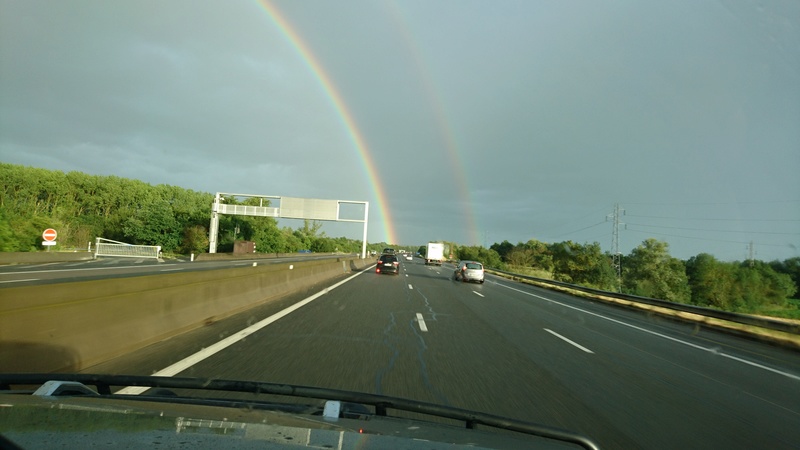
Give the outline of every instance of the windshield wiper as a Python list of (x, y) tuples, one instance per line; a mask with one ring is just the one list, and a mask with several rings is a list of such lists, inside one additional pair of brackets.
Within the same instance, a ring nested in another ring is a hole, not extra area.
[[(424, 402), (387, 396), (324, 388), (262, 382), (215, 379), (91, 374), (25, 373), (23, 374), (0, 374), (0, 390), (10, 391), (13, 385), (36, 385), (55, 380), (76, 382), (95, 387), (99, 395), (117, 398), (151, 400), (172, 401), (184, 397), (168, 396), (138, 396), (112, 393), (112, 388), (132, 386), (152, 388), (231, 392), (274, 395), (346, 402), (374, 406), (376, 416), (388, 416), (388, 410), (404, 411), (463, 421), (467, 429), (475, 429), (478, 424), (572, 443), (591, 450), (599, 450), (598, 446), (590, 439), (570, 431), (479, 412)], [(239, 405), (243, 401), (212, 399), (212, 403), (228, 402)], [(193, 397), (192, 401), (203, 401)]]

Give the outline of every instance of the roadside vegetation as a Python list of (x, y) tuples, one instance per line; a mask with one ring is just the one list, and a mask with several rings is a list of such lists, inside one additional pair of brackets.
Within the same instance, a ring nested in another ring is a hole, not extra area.
[[(710, 254), (702, 253), (685, 261), (670, 256), (668, 243), (654, 239), (647, 239), (621, 259), (621, 279), (617, 279), (611, 255), (601, 251), (599, 243), (581, 244), (570, 241), (549, 244), (533, 240), (515, 245), (505, 241), (489, 248), (498, 256), (483, 261), (501, 261), (500, 265), (484, 262), (488, 266), (545, 279), (552, 279), (594, 288), (730, 311), (796, 319), (800, 319), (800, 300), (798, 294), (798, 284), (800, 280), (800, 257), (768, 263), (758, 260), (729, 262), (719, 261)], [(481, 259), (473, 252), (467, 251), (468, 259)]]
[[(0, 163), (0, 251), (9, 252), (41, 251), (42, 231), (49, 227), (59, 231), (55, 250), (86, 249), (98, 237), (139, 245), (160, 245), (166, 255), (208, 252), (208, 228), (214, 195), (168, 185), (151, 185), (140, 181), (111, 176), (98, 176), (75, 172), (64, 172)], [(293, 253), (299, 251), (361, 253), (361, 241), (341, 237), (337, 238), (326, 236), (318, 222), (306, 221), (300, 228), (279, 227), (277, 221), (271, 218), (222, 215), (220, 219), (218, 252), (232, 252), (234, 240), (254, 241), (259, 253)], [(240, 202), (229, 198), (225, 203), (258, 205), (259, 198)], [(367, 248), (380, 252), (387, 244), (374, 242)]]
[[(208, 252), (208, 227), (214, 195), (168, 185), (151, 185), (140, 181), (111, 176), (97, 176), (76, 172), (64, 172), (0, 163), (0, 252), (41, 251), (41, 232), (48, 227), (58, 229), (58, 249), (85, 249), (97, 236), (133, 244), (160, 245), (166, 255)], [(487, 248), (446, 242), (446, 255), (456, 260), (477, 260), (489, 267), (601, 289), (732, 311), (800, 319), (798, 288), (800, 281), (800, 258), (768, 262), (759, 261), (723, 262), (709, 254), (701, 253), (685, 261), (672, 257), (666, 242), (648, 238), (621, 259), (621, 278), (617, 277), (611, 255), (602, 251), (599, 243), (556, 242), (546, 243), (535, 240), (514, 244), (504, 241)], [(232, 252), (234, 241), (254, 241), (258, 253), (293, 253), (299, 251), (361, 253), (361, 240), (326, 236), (318, 222), (306, 221), (299, 228), (280, 227), (273, 218), (222, 215), (220, 219), (218, 252)], [(424, 253), (425, 246), (397, 246), (381, 242), (368, 244), (367, 251), (379, 253), (386, 247)], [(259, 205), (260, 199), (251, 198), (241, 202), (227, 198), (226, 203)]]

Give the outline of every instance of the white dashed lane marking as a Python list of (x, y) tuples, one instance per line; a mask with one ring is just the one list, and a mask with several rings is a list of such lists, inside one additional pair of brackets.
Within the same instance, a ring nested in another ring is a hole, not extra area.
[(544, 329), (544, 330), (559, 338), (572, 345), (580, 349), (585, 352), (592, 354), (594, 353), (594, 352), (583, 346), (549, 329), (545, 328)]
[(422, 315), (421, 313), (416, 313), (417, 320), (419, 324), (420, 330), (424, 332), (427, 332), (428, 330)]

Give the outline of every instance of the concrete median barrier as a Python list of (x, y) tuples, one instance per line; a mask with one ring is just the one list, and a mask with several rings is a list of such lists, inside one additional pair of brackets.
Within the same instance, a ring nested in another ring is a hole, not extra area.
[(233, 269), (179, 273), (0, 289), (0, 366), (4, 372), (45, 371), (77, 371), (165, 339), (205, 325), (355, 270), (361, 270), (374, 262), (369, 259), (339, 258), (333, 260), (323, 260), (253, 266)]
[(290, 258), (317, 258), (323, 256), (338, 256), (344, 258), (351, 258), (356, 257), (352, 254), (330, 253), (237, 253), (199, 253), (194, 256), (194, 261), (213, 261), (251, 259), (267, 259)]
[(0, 252), (0, 265), (17, 264), (33, 264), (57, 262), (84, 261), (93, 259), (93, 253), (85, 251), (65, 252), (57, 252)]

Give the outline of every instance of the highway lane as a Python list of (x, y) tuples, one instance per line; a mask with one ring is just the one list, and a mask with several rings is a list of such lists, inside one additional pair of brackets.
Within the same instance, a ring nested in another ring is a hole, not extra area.
[[(492, 413), (578, 431), (596, 440), (603, 448), (795, 448), (800, 439), (800, 363), (797, 353), (730, 336), (493, 277), (483, 285), (451, 281), (452, 266), (432, 267), (403, 261), (401, 276), (365, 273), (219, 353), (196, 363), (178, 375), (257, 380), (337, 388), (404, 397)], [(299, 300), (304, 293), (87, 370), (91, 372), (151, 374)]]
[(133, 277), (183, 271), (192, 271), (215, 270), (262, 264), (288, 263), (318, 259), (338, 258), (344, 255), (307, 255), (277, 258), (263, 258), (209, 261), (196, 261), (190, 262), (188, 258), (174, 259), (162, 262), (149, 258), (123, 258), (103, 257), (93, 260), (84, 261), (0, 266), (0, 290), (4, 287), (48, 284), (116, 278)]
[[(492, 307), (475, 311), (504, 333), (507, 341), (516, 344), (551, 375), (567, 386), (570, 392), (614, 424), (629, 424), (628, 432), (635, 430), (637, 441), (646, 448), (663, 447), (667, 441), (670, 448), (791, 448), (798, 442), (796, 433), (786, 430), (797, 429), (799, 397), (798, 392), (798, 354), (718, 334), (628, 311), (597, 307), (589, 302), (578, 302), (566, 295), (499, 282), (498, 286), (511, 290), (502, 315), (492, 314)], [(538, 330), (552, 334), (571, 348), (564, 350), (551, 345), (546, 336), (533, 339), (529, 331)], [(526, 302), (525, 297), (536, 299), (540, 306), (535, 317), (524, 314), (525, 307), (511, 301)]]

